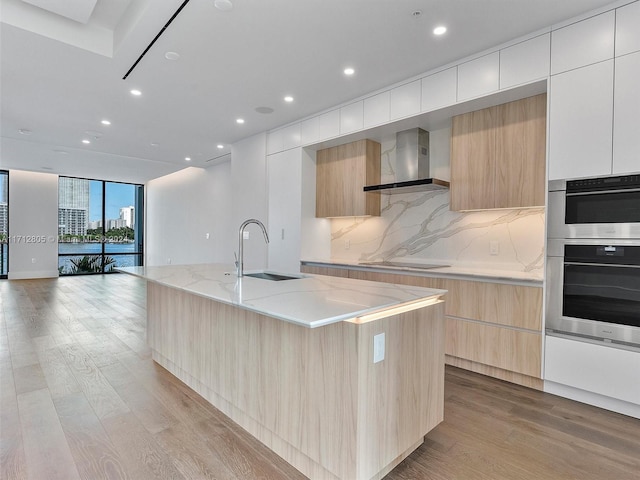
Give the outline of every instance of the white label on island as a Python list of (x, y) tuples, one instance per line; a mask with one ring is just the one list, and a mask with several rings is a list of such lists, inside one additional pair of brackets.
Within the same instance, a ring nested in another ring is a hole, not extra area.
[(382, 361), (385, 357), (385, 333), (381, 333), (373, 336), (373, 363), (377, 363)]

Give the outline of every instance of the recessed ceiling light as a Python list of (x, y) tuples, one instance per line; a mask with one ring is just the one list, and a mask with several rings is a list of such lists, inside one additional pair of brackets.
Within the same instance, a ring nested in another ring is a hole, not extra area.
[(103, 125), (111, 125), (111, 122), (109, 120), (105, 119), (101, 120), (101, 122)]
[(27, 129), (19, 129), (18, 132), (22, 135), (27, 135), (27, 136), (32, 134), (32, 131)]
[(354, 75), (355, 71), (353, 68), (349, 67), (344, 69), (344, 74), (348, 76)]
[(433, 34), (436, 35), (440, 35), (444, 34), (447, 30), (448, 29), (444, 26), (438, 26), (433, 30)]
[(224, 145), (222, 144), (218, 144), (217, 147), (219, 149), (223, 149), (224, 147)]
[(239, 119), (236, 119), (236, 123), (240, 124), (244, 124), (245, 122), (245, 120), (241, 118), (237, 118)]
[(291, 96), (285, 96), (284, 99), (284, 101), (290, 103), (294, 101), (294, 98)]
[(216, 8), (221, 11), (229, 11), (233, 9), (233, 5), (231, 1), (229, 0), (215, 0), (214, 3), (215, 8)]
[(183, 158), (186, 160), (184, 161), (191, 161), (191, 159), (192, 158), (188, 157)]
[(154, 147), (158, 147), (159, 145), (159, 143), (153, 142), (149, 144), (151, 145), (150, 146)]
[(83, 139), (82, 142), (84, 144), (89, 144), (91, 143), (90, 140), (86, 139)]
[(54, 149), (54, 152), (61, 155), (67, 155), (68, 153), (68, 151), (61, 149)]
[(135, 96), (140, 96), (142, 92), (141, 91), (136, 89), (132, 89), (131, 91), (130, 89), (130, 93)]
[(180, 55), (176, 52), (168, 51), (170, 52), (166, 52), (164, 56), (168, 60), (174, 61), (179, 59), (180, 57)]
[(423, 12), (420, 10), (415, 10), (417, 11), (413, 11), (411, 15), (415, 18), (416, 18), (421, 16)]

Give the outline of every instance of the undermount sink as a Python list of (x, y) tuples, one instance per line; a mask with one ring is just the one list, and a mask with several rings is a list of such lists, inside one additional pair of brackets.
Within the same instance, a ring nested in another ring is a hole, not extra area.
[(278, 281), (296, 279), (305, 278), (300, 275), (296, 276), (292, 275), (287, 275), (275, 273), (265, 272), (256, 272), (254, 273), (244, 273), (243, 277), (244, 276), (274, 281)]

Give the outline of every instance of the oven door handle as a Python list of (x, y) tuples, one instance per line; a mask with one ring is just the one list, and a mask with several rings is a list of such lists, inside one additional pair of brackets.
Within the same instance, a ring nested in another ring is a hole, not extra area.
[(611, 267), (634, 268), (640, 268), (640, 265), (617, 264), (607, 263), (598, 263), (582, 262), (578, 262), (564, 261), (564, 265), (583, 266), (607, 267)]
[(630, 189), (626, 189), (608, 190), (596, 191), (576, 192), (566, 193), (566, 197), (573, 196), (597, 195), (601, 194), (622, 193), (629, 193), (640, 192), (640, 188), (634, 188)]

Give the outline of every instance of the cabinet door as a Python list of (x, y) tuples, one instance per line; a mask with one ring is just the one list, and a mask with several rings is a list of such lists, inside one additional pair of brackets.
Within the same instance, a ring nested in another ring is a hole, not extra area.
[(613, 85), (613, 59), (574, 70), (551, 77), (549, 112), (550, 125), (549, 132), (549, 180), (575, 178), (610, 174), (612, 161)]
[(546, 126), (546, 93), (499, 106), (496, 133), (496, 165), (495, 208), (512, 208), (545, 205)]
[(500, 88), (503, 89), (518, 85), (525, 84), (540, 79), (545, 79), (549, 76), (550, 66), (550, 34), (545, 34), (503, 49), (500, 52)]
[(415, 81), (395, 88), (390, 91), (390, 118), (392, 120), (418, 114), (420, 112), (421, 100), (421, 81)]
[(452, 122), (451, 145), (451, 193), (450, 209), (455, 211), (492, 208), (494, 204), (495, 178), (495, 131), (497, 107), (484, 109), (453, 117)]
[(604, 13), (553, 31), (551, 35), (551, 71), (553, 75), (613, 58), (614, 54), (615, 20), (614, 10)]
[(499, 90), (499, 52), (495, 52), (462, 64), (458, 66), (458, 91), (457, 100), (460, 101), (485, 95)]
[(422, 93), (421, 108), (422, 112), (432, 111), (442, 107), (452, 105), (456, 103), (457, 66), (431, 75), (426, 77), (422, 78)]
[(640, 28), (637, 27), (640, 25), (640, 2), (636, 2), (616, 9), (616, 20), (615, 53), (616, 57), (621, 55), (625, 55), (640, 50)]
[(342, 207), (345, 203), (344, 189), (344, 179), (341, 166), (338, 161), (338, 147), (317, 150), (316, 161), (316, 217), (330, 217), (342, 215)]
[(364, 115), (363, 123), (365, 128), (368, 127), (379, 125), (389, 122), (390, 118), (390, 92), (386, 91), (368, 98), (364, 100), (364, 110), (363, 117)]
[(319, 150), (316, 157), (316, 217), (327, 217), (380, 215), (380, 195), (363, 192), (364, 185), (378, 184), (380, 180), (380, 144), (370, 140), (361, 140), (336, 147)]
[(615, 58), (614, 123), (613, 168), (613, 174), (620, 174), (640, 172), (640, 52)]
[(270, 240), (268, 246), (268, 263), (269, 269), (285, 272), (298, 272), (300, 268), (301, 198), (301, 151), (298, 147), (276, 154), (267, 157), (268, 179), (268, 231)]

